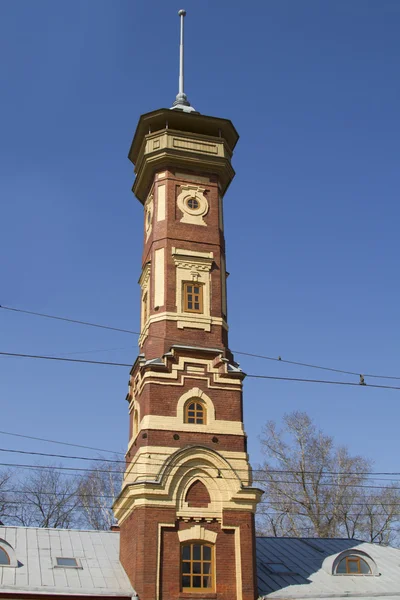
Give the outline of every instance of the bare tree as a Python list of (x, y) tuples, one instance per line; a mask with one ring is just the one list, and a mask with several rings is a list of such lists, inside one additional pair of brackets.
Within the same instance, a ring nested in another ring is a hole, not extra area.
[(117, 524), (111, 507), (121, 490), (125, 463), (115, 456), (112, 462), (106, 460), (99, 462), (92, 466), (92, 470), (82, 479), (78, 489), (79, 503), (82, 516), (82, 520), (85, 525), (98, 530), (108, 530), (111, 526)]
[(9, 490), (8, 490), (11, 480), (12, 476), (12, 472), (9, 470), (0, 471), (0, 522), (5, 523), (8, 519), (12, 517), (12, 503)]
[(13, 522), (25, 526), (30, 526), (56, 528), (70, 528), (77, 524), (79, 502), (77, 493), (78, 483), (76, 477), (68, 476), (57, 470), (57, 465), (52, 465), (47, 468), (39, 468), (32, 470), (26, 478), (19, 483), (19, 493), (14, 496), (15, 508)]
[(400, 500), (397, 490), (390, 486), (371, 494), (366, 494), (366, 485), (372, 462), (360, 456), (351, 456), (345, 447), (335, 446), (333, 438), (318, 430), (308, 415), (302, 412), (295, 412), (285, 416), (283, 430), (279, 431), (274, 422), (268, 422), (264, 428), (261, 440), (263, 451), (268, 460), (262, 465), (261, 483), (265, 491), (258, 518), (259, 533), (277, 536), (357, 537), (377, 542), (393, 541), (399, 512)]

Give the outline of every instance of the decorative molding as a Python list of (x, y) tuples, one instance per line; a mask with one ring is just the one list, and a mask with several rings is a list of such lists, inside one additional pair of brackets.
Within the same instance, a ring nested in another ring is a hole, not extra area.
[(145, 211), (145, 233), (146, 243), (148, 239), (152, 230), (153, 221), (154, 203), (154, 199), (153, 194), (150, 194), (146, 202), (144, 207)]
[(165, 284), (165, 248), (159, 248), (154, 251), (154, 296), (153, 301), (151, 304), (154, 308), (163, 306), (165, 302), (165, 292), (164, 288)]
[(173, 147), (198, 152), (203, 152), (209, 154), (213, 154), (217, 155), (219, 150), (218, 145), (214, 143), (208, 143), (195, 141), (185, 138), (174, 136), (172, 143)]
[(234, 531), (235, 553), (235, 559), (236, 581), (236, 600), (242, 600), (242, 574), (241, 553), (240, 526), (224, 526), (223, 524), (222, 528), (223, 530)]
[[(188, 184), (179, 186), (181, 190), (177, 198), (177, 205), (183, 216), (180, 220), (183, 223), (207, 226), (203, 218), (208, 213), (208, 201), (204, 194), (206, 188)], [(198, 205), (195, 207), (190, 207), (190, 202), (191, 200)]]
[[(180, 329), (187, 327), (210, 331), (212, 320), (210, 308), (211, 270), (214, 256), (212, 252), (201, 252), (182, 249), (172, 247), (172, 254), (176, 267), (176, 305), (177, 309), (175, 317), (177, 317), (177, 327)], [(183, 311), (183, 283), (188, 280), (203, 284), (203, 313), (191, 313)]]
[[(159, 222), (165, 220), (166, 216), (166, 186), (164, 182), (162, 185), (158, 185), (157, 190), (157, 221)], [(160, 174), (158, 177), (160, 178)], [(165, 177), (165, 172), (164, 175)]]
[[(161, 370), (148, 370), (144, 371), (140, 370), (130, 380), (131, 393), (133, 397), (138, 397), (142, 392), (145, 386), (150, 383), (158, 385), (171, 385), (183, 387), (188, 379), (203, 382), (208, 389), (220, 389), (241, 392), (244, 375), (240, 378), (236, 375), (231, 376), (227, 369), (227, 362), (223, 360), (221, 364), (215, 365), (213, 359), (201, 359), (196, 357), (180, 356), (176, 362), (168, 365), (168, 357), (164, 357), (164, 368)], [(188, 365), (204, 366), (204, 374), (198, 373), (189, 373), (187, 369)], [(173, 354), (175, 357), (175, 352), (173, 349)]]
[(168, 523), (158, 523), (158, 533), (157, 540), (158, 538), (157, 557), (157, 564), (156, 587), (156, 596), (157, 600), (161, 599), (160, 589), (161, 571), (161, 556), (162, 528), (175, 528), (175, 523), (170, 524)]
[[(203, 446), (191, 446), (178, 450), (164, 449), (170, 453), (161, 461), (161, 456), (151, 452), (147, 446), (146, 452), (135, 456), (133, 461), (129, 464), (125, 473), (123, 486), (120, 495), (114, 503), (114, 514), (120, 523), (126, 519), (134, 508), (140, 506), (174, 508), (177, 512), (177, 517), (192, 518), (222, 519), (224, 510), (235, 510), (249, 512), (254, 512), (262, 494), (261, 490), (249, 486), (244, 482), (249, 479), (238, 468), (234, 469), (231, 463), (221, 453)], [(187, 507), (184, 502), (188, 488), (198, 478), (206, 485), (211, 501), (207, 508)], [(244, 461), (245, 472), (249, 469), (248, 462)]]
[(192, 540), (196, 540), (206, 541), (212, 544), (215, 544), (217, 537), (217, 533), (206, 529), (200, 525), (196, 525), (188, 529), (179, 531), (178, 530), (178, 535), (180, 543)]

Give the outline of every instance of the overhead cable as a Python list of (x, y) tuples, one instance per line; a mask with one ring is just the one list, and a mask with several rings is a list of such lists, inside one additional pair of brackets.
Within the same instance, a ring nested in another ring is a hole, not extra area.
[[(44, 318), (52, 319), (98, 328), (139, 336), (142, 334), (137, 331), (100, 324), (81, 320), (79, 320), (42, 313), (0, 305), (1, 309), (20, 313), (27, 314)], [(290, 365), (323, 370), (360, 377), (361, 373), (357, 371), (346, 370), (303, 362), (285, 359), (280, 356), (274, 357), (232, 349), (232, 353), (236, 354), (271, 361), (279, 362)], [(400, 380), (400, 376), (395, 376), (381, 375), (363, 372), (362, 376), (371, 378)], [(163, 336), (148, 334), (148, 337), (163, 339), (176, 344), (176, 340), (170, 339)]]

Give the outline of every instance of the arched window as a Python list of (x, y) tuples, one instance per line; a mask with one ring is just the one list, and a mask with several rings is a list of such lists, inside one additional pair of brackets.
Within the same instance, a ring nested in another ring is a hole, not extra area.
[(371, 575), (371, 569), (368, 563), (362, 558), (358, 555), (354, 554), (349, 554), (340, 560), (337, 566), (336, 571), (337, 574), (358, 575)]
[(189, 592), (213, 591), (214, 587), (214, 549), (212, 545), (196, 541), (196, 542), (183, 543), (181, 546), (181, 587), (182, 591)]
[(184, 419), (185, 423), (195, 424), (199, 425), (202, 424), (206, 424), (206, 409), (204, 403), (197, 399), (191, 399), (185, 404)]
[(10, 560), (9, 556), (6, 551), (2, 548), (0, 546), (0, 565), (10, 565)]

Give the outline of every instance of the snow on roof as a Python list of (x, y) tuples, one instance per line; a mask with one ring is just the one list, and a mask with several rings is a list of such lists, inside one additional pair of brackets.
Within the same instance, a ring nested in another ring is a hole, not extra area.
[[(3, 539), (14, 549), (18, 566), (0, 566), (0, 592), (29, 592), (52, 594), (56, 593), (104, 596), (123, 596), (132, 597), (135, 593), (119, 560), (119, 534), (115, 532), (35, 528), (0, 526), (0, 546)], [(57, 557), (77, 559), (79, 568), (55, 566)]]

